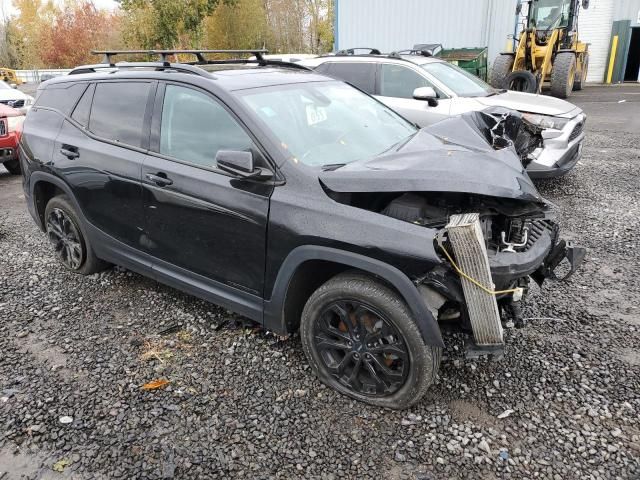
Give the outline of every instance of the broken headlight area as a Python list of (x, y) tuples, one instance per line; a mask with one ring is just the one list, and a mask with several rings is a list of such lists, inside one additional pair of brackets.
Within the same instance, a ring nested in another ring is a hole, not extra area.
[[(525, 168), (534, 160), (534, 152), (539, 148), (543, 147), (542, 131), (548, 128), (562, 128), (566, 122), (562, 119), (540, 115), (524, 114), (514, 111), (501, 108), (491, 108), (477, 113), (476, 119), (488, 142), (497, 150), (512, 146), (520, 159)], [(559, 122), (564, 122), (561, 126)]]

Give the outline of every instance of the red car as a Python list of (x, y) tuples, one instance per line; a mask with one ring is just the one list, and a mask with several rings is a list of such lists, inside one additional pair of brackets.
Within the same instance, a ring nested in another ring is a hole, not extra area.
[(13, 174), (20, 174), (20, 166), (17, 151), (19, 139), (21, 132), (22, 126), (25, 116), (19, 111), (6, 105), (0, 104), (0, 161), (9, 172)]

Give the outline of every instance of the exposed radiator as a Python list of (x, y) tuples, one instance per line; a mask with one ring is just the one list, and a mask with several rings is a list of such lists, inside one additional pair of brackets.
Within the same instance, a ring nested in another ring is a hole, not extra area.
[[(469, 276), (490, 289), (494, 289), (487, 252), (478, 213), (468, 213), (466, 214), (452, 215), (446, 228), (459, 268)], [(462, 277), (461, 282), (474, 335), (475, 343), (479, 346), (494, 346), (503, 345), (503, 331), (495, 295), (486, 292), (470, 281)]]

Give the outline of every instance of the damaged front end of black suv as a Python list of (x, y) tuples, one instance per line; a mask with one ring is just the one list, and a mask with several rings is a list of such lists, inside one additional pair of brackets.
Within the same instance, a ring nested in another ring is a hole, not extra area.
[(323, 172), (320, 179), (327, 194), (337, 202), (372, 211), (429, 230), (438, 262), (434, 268), (413, 279), (435, 319), (442, 325), (454, 323), (473, 334), (474, 341), (469, 352), (495, 352), (503, 347), (503, 324), (524, 325), (521, 303), (527, 294), (530, 278), (540, 284), (547, 279), (561, 280), (570, 277), (583, 259), (586, 251), (561, 238), (549, 204), (540, 196), (524, 169), (526, 152), (535, 142), (535, 132), (518, 115), (502, 111), (472, 113), (449, 119), (422, 130), (397, 150), (366, 161), (352, 163), (334, 171)]

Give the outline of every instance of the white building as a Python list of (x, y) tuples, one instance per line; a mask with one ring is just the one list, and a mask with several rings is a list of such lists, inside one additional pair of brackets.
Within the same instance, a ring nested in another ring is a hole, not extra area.
[[(335, 0), (335, 50), (359, 47), (376, 48), (384, 52), (411, 48), (416, 43), (441, 43), (444, 48), (488, 47), (489, 63), (500, 52), (507, 48), (508, 36), (517, 31), (519, 20), (515, 15), (517, 0)], [(579, 18), (579, 32), (581, 40), (590, 44), (590, 62), (588, 82), (602, 82), (607, 80), (613, 41), (613, 37), (617, 36), (611, 79), (614, 82), (626, 80), (638, 81), (638, 71), (640, 67), (640, 0), (591, 0), (588, 10), (581, 10)]]

